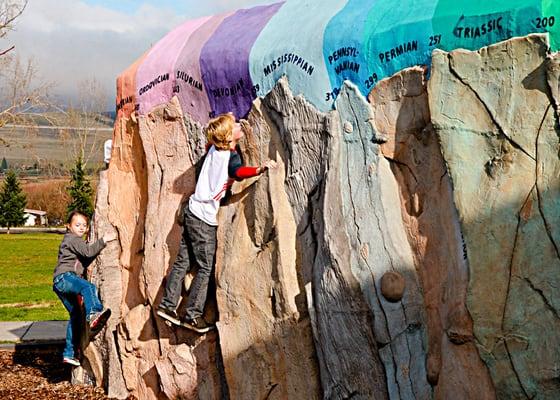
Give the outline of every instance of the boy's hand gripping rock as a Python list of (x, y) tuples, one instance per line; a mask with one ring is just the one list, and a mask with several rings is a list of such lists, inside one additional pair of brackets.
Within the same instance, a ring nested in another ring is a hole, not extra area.
[(266, 170), (270, 169), (274, 169), (277, 167), (277, 163), (273, 160), (269, 159), (263, 165), (259, 167), (258, 173), (261, 174), (265, 172)]

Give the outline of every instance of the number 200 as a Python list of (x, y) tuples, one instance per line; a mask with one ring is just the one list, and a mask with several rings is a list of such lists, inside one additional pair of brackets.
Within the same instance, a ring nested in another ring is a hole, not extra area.
[(536, 18), (536, 26), (537, 28), (541, 28), (552, 27), (555, 23), (555, 17), (553, 16), (549, 16), (551, 17)]

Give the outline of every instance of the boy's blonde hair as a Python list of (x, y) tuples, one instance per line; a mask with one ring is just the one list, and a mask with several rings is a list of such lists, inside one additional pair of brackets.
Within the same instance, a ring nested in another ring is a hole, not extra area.
[(231, 112), (226, 114), (222, 114), (210, 120), (207, 125), (206, 132), (208, 142), (214, 145), (219, 150), (230, 150), (230, 143), (232, 139), (234, 125), (235, 123), (235, 118)]

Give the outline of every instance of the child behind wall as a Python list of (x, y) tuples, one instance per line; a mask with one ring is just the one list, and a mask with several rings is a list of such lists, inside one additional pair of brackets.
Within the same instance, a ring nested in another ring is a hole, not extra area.
[(63, 362), (75, 366), (80, 365), (76, 349), (76, 341), (81, 323), (81, 307), (78, 301), (78, 295), (82, 295), (86, 318), (91, 338), (102, 329), (110, 315), (110, 309), (104, 309), (98, 297), (97, 288), (91, 283), (83, 278), (86, 269), (105, 246), (108, 242), (116, 239), (116, 234), (107, 234), (92, 244), (88, 244), (82, 239), (88, 228), (87, 216), (77, 211), (73, 211), (69, 215), (67, 222), (67, 231), (59, 248), (58, 257), (58, 262), (53, 274), (53, 290), (58, 296), (69, 313), (70, 317), (67, 327), (66, 341), (63, 353)]
[[(244, 132), (240, 124), (236, 122), (232, 114), (223, 114), (209, 121), (206, 129), (209, 146), (197, 178), (196, 188), (185, 207), (182, 236), (178, 254), (167, 279), (164, 294), (157, 311), (158, 315), (176, 324), (180, 324), (199, 333), (203, 333), (213, 329), (202, 317), (207, 295), (209, 280), (214, 268), (216, 249), (217, 215), (220, 203), (234, 180), (240, 180), (260, 175), (270, 168), (275, 168), (275, 162), (269, 159), (264, 165), (256, 167), (243, 166), (240, 155), (236, 149), (237, 142), (243, 137)], [(192, 282), (187, 302), (186, 314), (182, 319), (177, 315), (176, 311), (186, 273), (191, 269), (191, 261), (199, 268)]]

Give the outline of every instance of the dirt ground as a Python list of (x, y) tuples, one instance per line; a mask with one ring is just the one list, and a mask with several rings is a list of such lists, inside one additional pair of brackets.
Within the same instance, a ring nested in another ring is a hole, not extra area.
[(54, 351), (22, 350), (0, 350), (0, 400), (25, 399), (41, 400), (46, 399), (81, 399), (88, 400), (107, 399), (102, 389), (83, 386), (75, 386), (70, 384), (70, 367), (62, 364), (59, 355)]

